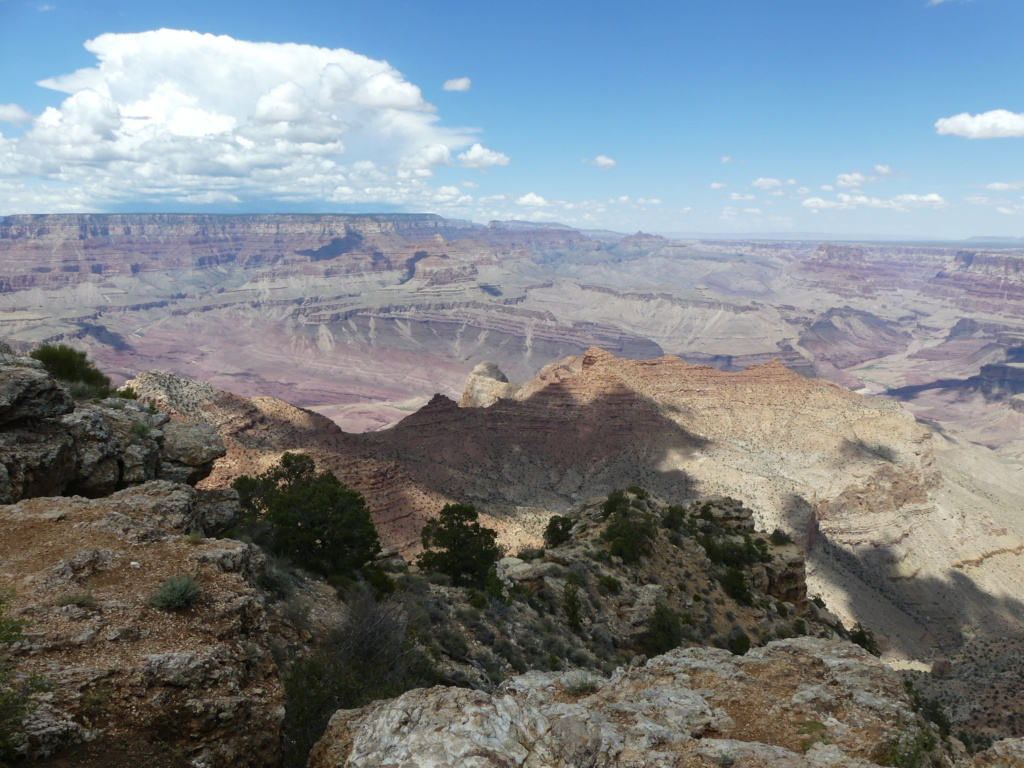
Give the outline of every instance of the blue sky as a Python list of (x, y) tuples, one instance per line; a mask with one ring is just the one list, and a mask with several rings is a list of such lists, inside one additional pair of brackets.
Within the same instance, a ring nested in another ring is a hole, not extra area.
[(1024, 6), (1019, 0), (728, 0), (711, 3), (635, 1), (627, 4), (367, 0), (131, 3), (109, 0), (0, 0), (0, 214), (91, 211), (291, 212), (424, 211), (479, 221), (519, 218), (630, 232), (811, 232), (939, 239), (1024, 235)]

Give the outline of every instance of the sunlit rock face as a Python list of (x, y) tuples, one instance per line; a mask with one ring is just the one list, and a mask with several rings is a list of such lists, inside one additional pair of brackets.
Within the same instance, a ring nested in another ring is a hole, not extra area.
[[(930, 733), (930, 726), (914, 716), (900, 679), (857, 646), (804, 638), (774, 642), (738, 657), (719, 649), (695, 648), (673, 651), (649, 661), (646, 666), (621, 668), (608, 679), (596, 679), (580, 673), (530, 673), (509, 679), (494, 693), (439, 687), (411, 691), (398, 698), (336, 713), (311, 756), (310, 768), (367, 768), (391, 763), (426, 768), (454, 765), (552, 767), (631, 765), (640, 768), (698, 765), (748, 764), (773, 768), (807, 768), (824, 765), (853, 768), (878, 763), (909, 729)], [(952, 754), (937, 745), (934, 756), (940, 764), (951, 764)]]

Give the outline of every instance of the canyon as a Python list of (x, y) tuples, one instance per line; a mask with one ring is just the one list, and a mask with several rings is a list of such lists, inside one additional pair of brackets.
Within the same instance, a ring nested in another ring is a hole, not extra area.
[[(447, 502), (473, 503), (509, 554), (538, 546), (552, 514), (579, 515), (612, 489), (638, 486), (672, 503), (712, 497), (741, 499), (759, 530), (785, 532), (805, 554), (807, 590), (845, 622), (874, 630), (887, 659), (960, 660), (970, 647), (1001, 648), (1009, 669), (1017, 645), (1000, 641), (1024, 629), (1024, 520), (1018, 510), (1024, 486), (1024, 249), (990, 250), (907, 244), (676, 240), (640, 233), (626, 237), (547, 224), (493, 222), (485, 226), (428, 215), (211, 216), (141, 215), (13, 216), (0, 219), (0, 337), (22, 352), (40, 342), (68, 342), (87, 350), (103, 370), (173, 420), (129, 407), (127, 415), (83, 407), (51, 428), (66, 448), (38, 442), (64, 483), (47, 494), (107, 495), (137, 480), (111, 457), (140, 442), (149, 446), (141, 481), (162, 477), (197, 484), (200, 494), (221, 492), (236, 476), (264, 471), (286, 451), (303, 451), (366, 497), (385, 548), (408, 560), (418, 554), (420, 527)], [(155, 437), (147, 443), (127, 436), (130, 420), (150, 420), (161, 441), (187, 420), (196, 435), (219, 435), (227, 454), (197, 471), (175, 468)], [(559, 697), (560, 677), (516, 681), (478, 707), (516, 710), (515, 717), (554, 719), (551, 711), (512, 701), (518, 696)], [(5, 453), (4, 500), (38, 517), (36, 480)], [(362, 716), (389, 723), (390, 704), (340, 719), (334, 738), (350, 749)], [(818, 667), (841, 650), (800, 645), (768, 652), (805, 656), (800, 667)], [(948, 685), (965, 702), (982, 696), (981, 677)], [(3, 427), (12, 446), (30, 442), (20, 422)], [(414, 707), (449, 706), (440, 694)], [(958, 723), (983, 716), (965, 707)], [(1022, 735), (1012, 723), (993, 734)], [(623, 671), (615, 688), (635, 684)], [(690, 664), (680, 655), (662, 665)]]
[(233, 215), (14, 215), (0, 219), (0, 337), (27, 344), (68, 339), (85, 348), (118, 382), (153, 368), (202, 381), (243, 396), (270, 396), (323, 413), (350, 432), (391, 425), (438, 393), (457, 400), (466, 376), (479, 362), (494, 361), (512, 380), (527, 380), (550, 362), (595, 346), (635, 360), (670, 354), (730, 371), (776, 358), (800, 374), (828, 378), (855, 390), (895, 397), (922, 418), (938, 421), (1014, 460), (1024, 452), (1018, 437), (1024, 415), (1011, 407), (1017, 379), (988, 376), (986, 366), (1016, 362), (1024, 332), (1024, 249), (970, 250), (925, 245), (707, 240), (681, 241), (640, 233), (627, 237), (548, 224), (494, 221), (485, 226), (428, 214), (231, 216)]

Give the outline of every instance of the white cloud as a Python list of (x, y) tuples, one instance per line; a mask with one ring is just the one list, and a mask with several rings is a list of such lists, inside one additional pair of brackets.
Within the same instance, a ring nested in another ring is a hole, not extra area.
[(929, 0), (926, 6), (933, 6), (941, 4), (948, 2), (954, 2), (952, 1), (961, 2), (970, 2), (974, 0)]
[(757, 208), (746, 208), (742, 210), (744, 213), (756, 215), (761, 215), (762, 213), (761, 209)]
[(712, 182), (709, 187), (714, 190), (726, 188), (728, 186), (726, 183), (718, 182)]
[(542, 197), (532, 192), (530, 192), (516, 199), (515, 201), (516, 205), (541, 207), (548, 205), (548, 201)]
[(986, 184), (986, 189), (994, 191), (1011, 191), (1024, 189), (1024, 182), (1014, 182), (1010, 183), (1000, 182)]
[(728, 164), (732, 161), (732, 157), (727, 155), (725, 156), (721, 156), (720, 158), (720, 162), (724, 164)]
[(851, 210), (862, 207), (880, 209), (885, 209), (904, 212), (916, 208), (925, 208), (940, 209), (947, 206), (947, 202), (939, 195), (935, 193), (930, 193), (925, 195), (903, 194), (887, 200), (858, 194), (852, 195), (845, 193), (839, 193), (834, 200), (826, 200), (819, 197), (809, 198), (802, 201), (802, 205), (816, 212), (822, 210)]
[(998, 109), (974, 115), (965, 112), (948, 118), (941, 118), (934, 124), (938, 135), (953, 135), (972, 139), (1024, 137), (1024, 114), (1014, 113), (1004, 109)]
[(617, 164), (615, 160), (602, 154), (592, 159), (583, 159), (582, 162), (585, 163), (590, 164), (602, 170), (607, 170), (616, 167)]
[(879, 176), (885, 176), (890, 175), (894, 173), (892, 169), (889, 165), (881, 164), (875, 164), (874, 169), (875, 173)]
[(836, 175), (836, 185), (840, 187), (858, 187), (865, 183), (868, 179), (858, 172), (853, 173)]
[(463, 167), (484, 168), (494, 166), (508, 166), (510, 163), (510, 159), (507, 155), (484, 148), (481, 144), (475, 143), (470, 149), (465, 152), (459, 154), (457, 157)]
[(755, 199), (755, 195), (749, 194), (743, 194), (734, 192), (729, 195), (729, 199), (733, 201), (738, 201), (751, 200)]
[[(60, 106), (47, 108), (21, 137), (0, 140), (0, 179), (8, 179), (0, 205), (7, 212), (25, 211), (27, 200), (48, 204), (26, 211), (101, 209), (126, 201), (186, 200), (191, 202), (270, 199), (286, 201), (373, 202), (423, 207), (440, 194), (427, 183), (436, 168), (452, 164), (455, 152), (462, 166), (478, 168), (509, 164), (509, 158), (478, 143), (473, 129), (443, 127), (434, 107), (423, 99), (420, 89), (387, 63), (346, 50), (295, 44), (257, 43), (195, 32), (165, 29), (131, 34), (103, 34), (84, 45), (98, 59), (95, 66), (41, 81), (39, 85), (67, 94)], [(0, 119), (25, 118), (26, 113), (14, 104), (0, 107)], [(22, 191), (49, 188), (45, 195)]]
[(31, 122), (33, 118), (31, 114), (16, 104), (10, 103), (8, 104), (0, 104), (0, 122), (4, 122), (18, 124)]
[(796, 185), (796, 181), (792, 179), (784, 181), (774, 178), (769, 178), (761, 177), (750, 183), (752, 187), (764, 190), (774, 189), (784, 186)]
[(831, 185), (823, 185), (819, 188), (824, 191), (833, 191), (834, 187)]
[(796, 190), (796, 193), (800, 195), (804, 195), (809, 194), (811, 190), (808, 187), (802, 186)]
[(467, 77), (462, 77), (446, 80), (443, 85), (443, 90), (448, 91), (465, 92), (470, 90), (471, 86), (471, 79)]

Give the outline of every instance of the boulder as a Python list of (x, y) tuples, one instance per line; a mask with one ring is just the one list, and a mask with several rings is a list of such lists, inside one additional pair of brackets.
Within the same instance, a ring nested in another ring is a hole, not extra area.
[(27, 363), (28, 359), (16, 358), (17, 364), (0, 365), (0, 427), (16, 422), (32, 419), (59, 417), (73, 410), (74, 406), (73, 398), (67, 389), (56, 381), (40, 367)]

